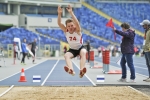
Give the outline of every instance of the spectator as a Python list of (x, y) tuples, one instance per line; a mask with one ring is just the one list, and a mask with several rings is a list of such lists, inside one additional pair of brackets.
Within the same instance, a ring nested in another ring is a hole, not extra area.
[[(0, 56), (4, 56), (3, 49), (1, 46), (0, 51)], [(0, 66), (1, 68), (1, 64)]]
[(21, 64), (26, 65), (25, 62), (25, 58), (27, 54), (28, 50), (27, 52), (26, 46), (27, 44), (26, 43), (26, 39), (23, 39), (23, 41), (21, 45), (22, 49), (22, 54), (23, 56), (22, 57)]
[(33, 57), (32, 63), (34, 64), (35, 62), (36, 50), (37, 46), (36, 45), (37, 39), (35, 38), (33, 42), (31, 44), (31, 52), (32, 52), (34, 56)]
[(87, 41), (87, 46), (88, 58), (88, 62), (89, 64), (90, 56), (90, 41)]
[(122, 75), (121, 79), (117, 80), (120, 82), (126, 82), (127, 73), (126, 64), (127, 62), (127, 64), (130, 69), (131, 76), (130, 77), (130, 81), (128, 82), (134, 83), (135, 81), (135, 70), (133, 62), (133, 57), (132, 59), (134, 52), (134, 43), (135, 33), (134, 31), (130, 29), (130, 25), (126, 23), (122, 23), (124, 24), (121, 24), (122, 31), (120, 31), (115, 28), (113, 28), (116, 33), (122, 36), (123, 36), (122, 42), (121, 44), (121, 48), (122, 56), (120, 64), (122, 68)]
[(145, 56), (146, 62), (148, 68), (149, 76), (148, 78), (143, 80), (143, 81), (150, 82), (150, 43), (149, 45), (150, 41), (150, 29), (149, 24), (150, 26), (150, 21), (148, 20), (142, 20), (144, 21), (139, 24), (142, 25), (145, 30), (145, 35), (144, 39), (145, 37), (145, 42), (143, 48)]
[(15, 43), (14, 45), (15, 57), (17, 57), (19, 61), (19, 55), (18, 57), (19, 53), (18, 55), (19, 50), (17, 44)]

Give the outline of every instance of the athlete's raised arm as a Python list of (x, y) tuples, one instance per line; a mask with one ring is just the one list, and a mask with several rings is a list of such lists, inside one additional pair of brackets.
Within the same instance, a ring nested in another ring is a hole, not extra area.
[(72, 8), (69, 4), (67, 9), (66, 7), (67, 10), (70, 14), (73, 20), (76, 27), (77, 32), (80, 34), (81, 30), (81, 28), (78, 20), (74, 14), (72, 10)]
[(57, 22), (60, 28), (65, 32), (66, 32), (66, 26), (65, 28), (64, 24), (61, 23), (61, 18), (62, 10), (61, 6), (58, 6), (57, 13), (58, 11), (58, 17)]

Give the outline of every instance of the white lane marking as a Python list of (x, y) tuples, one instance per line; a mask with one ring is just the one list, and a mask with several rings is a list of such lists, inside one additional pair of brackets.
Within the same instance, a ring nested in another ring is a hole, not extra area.
[(0, 98), (1, 97), (11, 90), (14, 86), (13, 84), (12, 86), (2, 93), (0, 94)]

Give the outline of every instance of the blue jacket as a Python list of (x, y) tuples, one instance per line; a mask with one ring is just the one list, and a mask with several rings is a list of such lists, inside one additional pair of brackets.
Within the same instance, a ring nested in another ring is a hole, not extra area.
[(130, 29), (129, 29), (125, 32), (124, 32), (117, 30), (115, 32), (120, 35), (123, 36), (122, 42), (121, 45), (121, 51), (123, 54), (128, 53), (134, 53), (134, 41), (135, 35), (135, 31), (134, 31)]
[(24, 53), (27, 53), (28, 52), (26, 48), (26, 43), (22, 43), (21, 45), (23, 54)]

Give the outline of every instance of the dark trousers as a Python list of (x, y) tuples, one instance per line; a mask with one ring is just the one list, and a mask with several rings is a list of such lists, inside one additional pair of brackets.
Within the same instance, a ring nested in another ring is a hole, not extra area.
[(145, 52), (145, 54), (146, 64), (148, 68), (149, 77), (150, 79), (150, 52)]
[(35, 50), (31, 50), (31, 51), (35, 57)]
[(88, 49), (88, 63), (90, 60), (90, 51)]
[(21, 63), (25, 63), (25, 58), (27, 54), (26, 53), (22, 53), (23, 56), (22, 57)]
[(128, 66), (130, 70), (131, 75), (130, 78), (130, 79), (134, 80), (135, 78), (135, 69), (133, 63), (133, 54), (129, 53), (127, 54), (122, 54), (122, 56), (120, 64), (122, 68), (122, 78), (125, 79), (127, 75), (126, 62)]
[(19, 60), (18, 52), (15, 52), (16, 56), (16, 58), (18, 58)]

